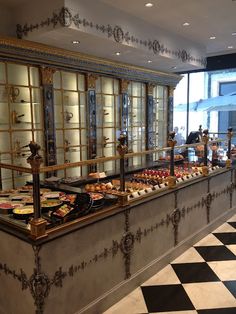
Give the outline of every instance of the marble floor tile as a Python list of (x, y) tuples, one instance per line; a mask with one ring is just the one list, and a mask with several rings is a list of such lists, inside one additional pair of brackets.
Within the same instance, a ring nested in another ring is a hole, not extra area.
[(230, 280), (236, 280), (236, 260), (228, 260), (228, 261), (210, 262), (208, 262), (208, 264), (214, 272), (220, 279), (221, 281)]
[(218, 233), (227, 232), (235, 232), (235, 231), (234, 227), (229, 224), (227, 222), (223, 224), (212, 232), (212, 233), (216, 233), (220, 232)]
[(236, 245), (226, 245), (227, 248), (236, 255)]
[(236, 231), (236, 222), (228, 222), (228, 224), (235, 228), (235, 233)]
[(226, 308), (214, 309), (200, 310), (196, 311), (199, 313), (197, 314), (235, 314), (236, 312), (236, 308), (234, 307), (232, 308)]
[[(197, 311), (195, 310), (190, 310), (190, 311), (188, 310), (186, 311), (178, 311), (164, 312), (155, 312), (155, 313), (156, 314), (156, 313), (167, 314), (197, 314)], [(150, 314), (154, 314), (154, 313), (149, 313)]]
[(226, 221), (231, 222), (236, 222), (236, 214), (234, 215), (229, 219)]
[(235, 256), (227, 247), (223, 246), (203, 246), (201, 247), (195, 247), (195, 248), (198, 252), (204, 259), (206, 261), (216, 261), (231, 260), (235, 260), (236, 258)]
[(148, 312), (143, 296), (142, 292), (140, 288), (137, 288), (132, 292), (124, 298), (107, 310), (108, 311), (103, 312), (103, 314), (122, 314), (124, 313), (129, 314), (148, 313)]
[(229, 232), (225, 233), (215, 233), (214, 235), (225, 245), (236, 244), (236, 232)]
[(210, 234), (208, 235), (195, 244), (193, 245), (196, 246), (211, 246), (222, 245), (222, 241), (221, 243), (213, 234)]
[(178, 277), (182, 284), (183, 283), (193, 283), (206, 282), (210, 281), (211, 282), (215, 281), (219, 281), (219, 279), (215, 273), (212, 270), (207, 263), (203, 262), (205, 263), (191, 263), (177, 264), (173, 264), (172, 266)]
[(205, 283), (201, 283), (183, 284), (184, 288), (191, 300), (196, 310), (203, 309), (226, 308), (231, 307), (236, 307), (236, 300), (234, 297), (225, 286), (222, 282), (209, 282)]
[(192, 303), (189, 298), (184, 289), (182, 285), (172, 285), (150, 286), (141, 286), (142, 290), (148, 311), (149, 313), (174, 311), (195, 310)]
[(189, 263), (200, 262), (204, 262), (204, 260), (196, 250), (196, 249), (192, 247), (189, 249), (181, 255), (175, 259), (175, 260), (171, 262), (171, 264), (180, 263)]
[[(235, 298), (236, 298), (236, 280), (228, 280), (230, 281), (225, 281), (223, 282), (224, 284), (231, 293), (232, 293)], [(236, 311), (235, 312), (236, 314)]]
[(142, 284), (142, 286), (163, 285), (172, 284), (180, 284), (180, 280), (178, 278), (171, 265), (168, 265), (160, 271), (155, 275)]

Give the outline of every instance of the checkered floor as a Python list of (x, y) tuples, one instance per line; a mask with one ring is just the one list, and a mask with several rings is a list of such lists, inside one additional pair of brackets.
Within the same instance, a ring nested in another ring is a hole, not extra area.
[(159, 313), (165, 314), (169, 313), (184, 314), (192, 314), (196, 313), (203, 314), (236, 314), (236, 214), (225, 223), (208, 235), (163, 269), (119, 302), (102, 314), (136, 314)]

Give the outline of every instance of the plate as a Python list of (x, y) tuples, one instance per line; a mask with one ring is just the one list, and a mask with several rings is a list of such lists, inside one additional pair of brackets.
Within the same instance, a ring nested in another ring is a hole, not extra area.
[(34, 211), (33, 206), (21, 206), (23, 207), (18, 207), (13, 209), (12, 211), (13, 215), (14, 218), (23, 220), (28, 219), (32, 214), (33, 216)]
[(65, 194), (67, 195), (60, 196), (60, 200), (66, 203), (74, 203), (76, 198), (76, 194)]
[(16, 190), (10, 189), (12, 190), (4, 190), (0, 191), (0, 197), (9, 197), (11, 194), (16, 193)]
[(22, 200), (24, 203), (29, 205), (33, 204), (33, 197), (31, 196), (24, 196)]
[(0, 203), (0, 209), (8, 209), (13, 208), (11, 202), (4, 202)]
[(91, 197), (93, 201), (98, 201), (104, 199), (104, 198), (103, 194), (99, 193), (95, 193), (91, 192), (89, 194)]
[(63, 218), (75, 209), (66, 204), (65, 204), (63, 205), (55, 211), (53, 212), (53, 216), (54, 215), (60, 218)]
[(48, 210), (50, 209), (55, 210), (59, 208), (62, 204), (62, 202), (58, 200), (46, 200), (41, 202), (41, 206), (43, 210)]
[(14, 194), (10, 196), (10, 199), (13, 201), (21, 201), (25, 198), (26, 194)]
[(58, 199), (62, 196), (66, 194), (65, 193), (60, 191), (51, 191), (53, 192), (48, 192), (43, 194), (44, 197), (48, 199)]

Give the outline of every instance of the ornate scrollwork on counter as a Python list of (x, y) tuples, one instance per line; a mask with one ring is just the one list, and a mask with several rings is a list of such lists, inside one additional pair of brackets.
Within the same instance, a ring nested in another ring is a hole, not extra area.
[(33, 246), (35, 257), (35, 267), (32, 275), (28, 278), (25, 272), (21, 268), (19, 274), (14, 270), (12, 270), (5, 264), (0, 263), (0, 274), (2, 270), (6, 274), (4, 275), (9, 275), (18, 280), (21, 284), (22, 290), (29, 290), (34, 300), (34, 303), (36, 307), (36, 314), (43, 314), (44, 308), (45, 300), (49, 294), (50, 290), (52, 286), (62, 287), (62, 283), (63, 279), (67, 276), (67, 273), (62, 271), (62, 268), (56, 271), (55, 272), (54, 276), (50, 279), (48, 275), (41, 271), (41, 265), (40, 258), (39, 256), (40, 246)]

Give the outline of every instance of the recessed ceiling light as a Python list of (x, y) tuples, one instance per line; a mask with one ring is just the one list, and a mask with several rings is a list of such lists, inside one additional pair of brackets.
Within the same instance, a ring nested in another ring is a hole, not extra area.
[(210, 39), (213, 40), (217, 38), (215, 36), (211, 36)]
[(79, 44), (81, 42), (77, 40), (73, 40), (72, 43), (73, 44)]
[(122, 53), (119, 52), (114, 53), (118, 56)]
[(153, 5), (153, 3), (146, 3), (145, 6), (148, 7), (152, 7)]
[(182, 24), (184, 25), (182, 26), (189, 26), (191, 24), (187, 22), (186, 22)]
[(233, 31), (232, 36), (236, 36), (236, 32), (234, 32)]
[(233, 49), (233, 46), (228, 46), (228, 49)]
[(146, 62), (151, 63), (152, 63), (152, 60), (149, 60)]
[(172, 66), (171, 69), (176, 69), (178, 67), (176, 66)]

